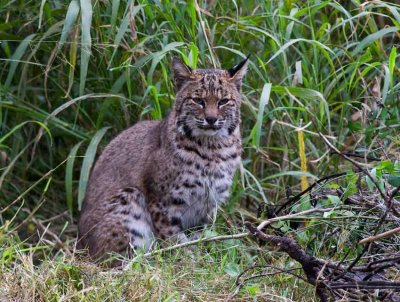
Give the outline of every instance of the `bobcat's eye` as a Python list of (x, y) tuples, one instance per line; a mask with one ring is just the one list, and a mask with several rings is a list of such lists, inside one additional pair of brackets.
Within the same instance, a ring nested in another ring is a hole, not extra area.
[(203, 108), (205, 108), (205, 101), (203, 99), (199, 98), (195, 98), (191, 99), (194, 100), (192, 101), (199, 105)]
[(230, 100), (226, 98), (225, 99), (221, 99), (218, 103), (218, 106), (219, 108), (227, 104)]

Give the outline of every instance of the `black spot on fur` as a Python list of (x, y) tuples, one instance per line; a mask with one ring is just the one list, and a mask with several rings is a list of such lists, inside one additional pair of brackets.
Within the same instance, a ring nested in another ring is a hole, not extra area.
[(188, 127), (190, 126), (184, 125), (183, 127), (183, 131), (187, 138), (188, 137), (190, 139), (192, 139), (192, 130)]
[(222, 185), (224, 186), (220, 186), (216, 188), (217, 193), (221, 194), (222, 193), (223, 193), (229, 189), (230, 188), (226, 185)]
[(137, 237), (142, 238), (144, 237), (144, 235), (140, 233), (140, 232), (133, 228), (131, 228), (130, 227), (129, 232), (133, 237)]
[(128, 209), (126, 209), (120, 212), (122, 213), (120, 214), (125, 215), (129, 215), (130, 214), (130, 210)]
[(175, 198), (173, 199), (172, 200), (172, 204), (175, 205), (182, 205), (186, 204), (185, 200), (184, 200), (180, 198)]
[(136, 212), (133, 216), (134, 219), (137, 220), (141, 219), (141, 215), (137, 213)]
[(117, 244), (119, 246), (125, 246), (125, 242), (123, 241), (118, 241)]
[(238, 153), (234, 153), (229, 156), (231, 160), (232, 159), (236, 159), (239, 155)]
[(219, 156), (221, 160), (222, 159), (224, 161), (235, 159), (239, 156), (238, 153), (235, 152), (226, 156)]
[(184, 181), (182, 185), (186, 188), (194, 188), (197, 186), (194, 184), (192, 184), (187, 181)]
[(184, 149), (188, 152), (192, 152), (194, 153), (204, 160), (211, 160), (207, 156), (202, 154), (196, 149), (192, 147), (188, 146), (184, 146)]
[(222, 173), (217, 171), (218, 172), (214, 172), (213, 177), (214, 175), (214, 178), (218, 179), (222, 179), (226, 176)]
[(236, 128), (236, 124), (231, 124), (228, 128), (228, 134), (231, 135), (232, 135), (232, 134)]
[(171, 220), (171, 225), (176, 226), (180, 226), (181, 224), (181, 219), (177, 217), (172, 217)]
[(122, 191), (129, 193), (133, 193), (135, 190), (132, 188), (126, 188)]

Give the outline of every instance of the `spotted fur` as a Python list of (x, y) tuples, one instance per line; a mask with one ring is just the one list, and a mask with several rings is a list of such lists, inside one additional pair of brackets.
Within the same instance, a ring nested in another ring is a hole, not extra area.
[(172, 65), (174, 72), (174, 79), (177, 90), (176, 101), (170, 114), (163, 121), (148, 121), (140, 122), (118, 135), (106, 148), (98, 160), (92, 172), (79, 223), (79, 235), (78, 246), (82, 248), (87, 247), (91, 256), (97, 258), (108, 252), (131, 253), (132, 249), (139, 248), (149, 249), (155, 238), (184, 242), (188, 239), (183, 231), (206, 224), (213, 220), (217, 207), (227, 199), (234, 174), (241, 160), (240, 119), (240, 92), (241, 82), (247, 67), (247, 59), (235, 67), (228, 70), (212, 69), (204, 69), (192, 70), (181, 61), (175, 58)]

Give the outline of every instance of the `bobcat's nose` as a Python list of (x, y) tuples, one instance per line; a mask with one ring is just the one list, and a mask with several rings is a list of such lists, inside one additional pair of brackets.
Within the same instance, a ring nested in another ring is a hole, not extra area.
[(213, 116), (209, 116), (205, 118), (208, 124), (212, 126), (213, 125), (214, 125), (218, 118)]

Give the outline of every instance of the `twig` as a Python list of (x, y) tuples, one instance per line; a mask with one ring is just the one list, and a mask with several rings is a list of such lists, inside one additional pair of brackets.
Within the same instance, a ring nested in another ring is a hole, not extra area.
[(68, 256), (72, 257), (73, 255), (69, 249), (70, 248), (66, 245), (64, 243), (56, 234), (49, 230), (48, 226), (46, 227), (37, 219), (33, 216), (32, 215), (31, 219), (35, 224), (43, 230), (43, 235), (47, 234), (51, 236), (56, 242), (63, 250)]
[[(322, 133), (318, 131), (320, 136), (328, 147), (342, 157), (364, 172), (374, 185), (378, 191), (384, 201), (387, 208), (385, 212), (381, 217), (377, 227), (375, 229), (375, 235), (379, 229), (387, 215), (387, 214), (391, 207), (391, 198), (385, 195), (385, 194), (381, 189), (379, 185), (369, 172), (368, 169), (363, 169), (361, 165), (357, 162), (351, 158), (347, 156), (341, 152), (334, 146), (331, 143)], [(350, 271), (357, 263), (369, 248), (369, 245), (364, 247), (362, 251), (350, 265), (346, 271)]]
[[(280, 268), (270, 265), (252, 265), (241, 272), (237, 277), (235, 283), (237, 286), (241, 286), (247, 281), (251, 279), (264, 276), (277, 274), (282, 273), (287, 273), (292, 275), (306, 282), (308, 281), (301, 276), (290, 272), (294, 270), (298, 270), (302, 269), (301, 267), (297, 267), (288, 269), (284, 269)], [(246, 278), (241, 282), (239, 282), (240, 278), (246, 273), (251, 270), (257, 268), (271, 268), (276, 270), (279, 272), (272, 272), (263, 274), (253, 275), (247, 278)]]
[[(360, 158), (369, 160), (374, 161), (381, 161), (381, 159), (376, 157), (368, 156), (360, 154), (357, 154), (349, 152), (342, 152), (342, 154), (347, 155), (345, 156)], [(335, 152), (330, 152), (331, 156), (332, 155), (338, 154)]]
[(322, 213), (331, 211), (335, 209), (336, 208), (324, 208), (326, 209), (320, 208), (313, 208), (315, 209), (310, 209), (305, 211), (292, 214), (290, 214), (283, 216), (276, 217), (266, 220), (262, 222), (258, 225), (257, 229), (261, 231), (264, 228), (270, 224), (274, 222), (290, 219), (296, 217), (305, 215), (313, 213)]
[(325, 284), (322, 280), (318, 280), (318, 274), (322, 266), (321, 262), (316, 258), (307, 254), (302, 248), (295, 240), (285, 237), (272, 235), (268, 235), (253, 226), (248, 222), (246, 222), (245, 225), (249, 230), (252, 235), (260, 239), (276, 246), (281, 250), (285, 252), (293, 259), (299, 262), (301, 265), (305, 274), (306, 274), (308, 283), (313, 284), (316, 288), (316, 292), (321, 301), (324, 302), (328, 301), (328, 294), (327, 289)]
[(376, 188), (385, 202), (386, 203), (388, 203), (388, 198), (381, 189), (379, 185), (369, 172), (367, 169), (363, 169), (363, 167), (356, 161), (351, 158), (340, 151), (334, 146), (329, 141), (322, 133), (318, 131), (318, 132), (320, 136), (324, 141), (327, 146), (337, 154), (353, 164), (355, 166), (361, 171), (363, 171), (373, 183)]
[(295, 196), (291, 198), (286, 202), (280, 206), (280, 207), (275, 213), (276, 215), (282, 211), (285, 208), (293, 203), (297, 201), (304, 195), (309, 192), (315, 187), (319, 184), (325, 181), (333, 178), (337, 178), (343, 176), (347, 174), (345, 171), (344, 173), (340, 173), (327, 176), (320, 179), (315, 182), (311, 185), (305, 190), (301, 192)]
[(384, 238), (388, 237), (397, 233), (400, 232), (400, 227), (393, 229), (382, 233), (378, 235), (372, 236), (365, 238), (358, 242), (361, 244), (363, 244), (372, 242), (377, 241)]
[(393, 289), (399, 291), (400, 291), (400, 282), (380, 281), (360, 281), (356, 282), (346, 282), (348, 283), (340, 282), (333, 282), (328, 285), (332, 289), (347, 289), (351, 288), (362, 289)]
[(151, 257), (162, 253), (189, 246), (195, 245), (199, 243), (203, 243), (210, 242), (227, 240), (234, 239), (238, 239), (246, 237), (249, 235), (249, 232), (244, 232), (240, 233), (231, 235), (224, 235), (208, 238), (202, 238), (174, 245), (164, 248), (156, 250), (140, 255), (137, 256), (130, 260), (128, 264), (126, 265), (125, 270), (129, 269), (130, 268), (132, 263), (134, 263), (137, 259)]

